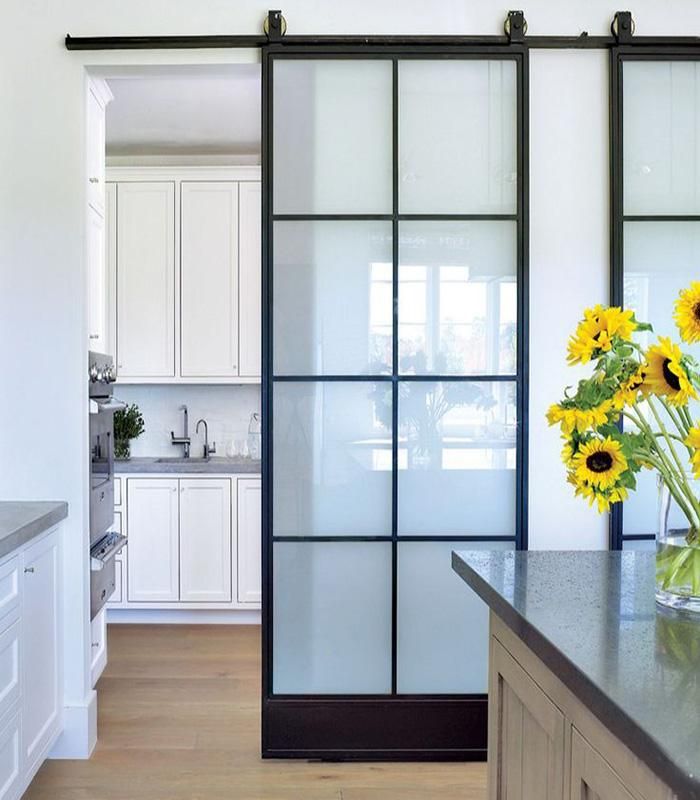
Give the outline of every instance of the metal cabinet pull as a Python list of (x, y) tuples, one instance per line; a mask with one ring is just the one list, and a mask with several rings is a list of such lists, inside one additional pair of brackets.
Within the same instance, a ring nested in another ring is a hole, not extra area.
[(33, 573), (35, 572), (35, 568), (33, 567), (25, 567), (24, 569), (24, 573)]

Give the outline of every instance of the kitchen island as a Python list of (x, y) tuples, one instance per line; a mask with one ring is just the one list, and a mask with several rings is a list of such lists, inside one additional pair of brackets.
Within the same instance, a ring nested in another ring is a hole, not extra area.
[(489, 655), (489, 800), (516, 797), (526, 800), (663, 800), (700, 798), (700, 619), (657, 607), (654, 598), (654, 554), (639, 552), (464, 552), (453, 552), (453, 568), (488, 605), (491, 617)]

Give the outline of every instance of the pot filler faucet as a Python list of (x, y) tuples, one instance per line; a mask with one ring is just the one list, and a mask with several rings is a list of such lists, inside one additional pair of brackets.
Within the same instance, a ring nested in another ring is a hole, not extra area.
[(171, 443), (174, 445), (182, 445), (184, 449), (184, 458), (190, 458), (190, 448), (191, 440), (188, 431), (188, 409), (186, 405), (182, 405), (179, 410), (183, 412), (184, 418), (184, 432), (182, 437), (175, 437), (174, 431), (171, 431)]

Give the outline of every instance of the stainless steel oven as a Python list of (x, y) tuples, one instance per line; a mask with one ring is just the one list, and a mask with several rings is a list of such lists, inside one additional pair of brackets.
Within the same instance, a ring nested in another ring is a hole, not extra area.
[(126, 537), (111, 530), (114, 520), (114, 412), (126, 406), (113, 397), (113, 384), (116, 378), (116, 374), (111, 356), (90, 352), (88, 374), (90, 412), (89, 417), (90, 452), (90, 516), (91, 610), (92, 619), (99, 612), (114, 591), (115, 585), (115, 568), (114, 559), (126, 542)]

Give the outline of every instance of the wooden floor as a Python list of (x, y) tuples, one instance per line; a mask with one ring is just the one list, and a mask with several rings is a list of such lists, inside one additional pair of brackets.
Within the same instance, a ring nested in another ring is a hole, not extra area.
[(486, 769), (484, 764), (335, 764), (292, 761), (261, 761), (259, 754), (260, 730), (259, 682), (259, 627), (242, 626), (138, 626), (114, 625), (109, 627), (109, 664), (98, 685), (99, 743), (90, 761), (46, 761), (26, 795), (24, 800), (484, 800)]

